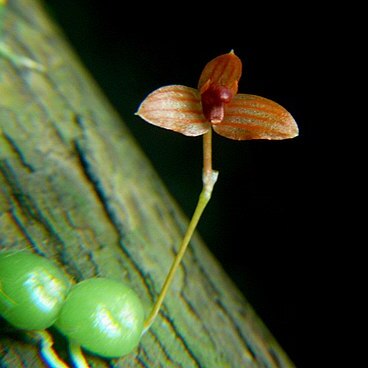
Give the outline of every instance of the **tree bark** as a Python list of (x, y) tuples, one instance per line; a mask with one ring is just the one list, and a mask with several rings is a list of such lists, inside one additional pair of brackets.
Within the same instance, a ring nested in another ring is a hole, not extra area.
[[(77, 281), (97, 275), (101, 275), (123, 281), (135, 289), (142, 300), (148, 313), (161, 287), (187, 225), (187, 221), (182, 215), (124, 125), (69, 48), (58, 29), (51, 23), (40, 4), (34, 0), (15, 0), (10, 2), (4, 18), (3, 41), (15, 52), (35, 60), (46, 68), (43, 72), (19, 66), (4, 58), (0, 59), (0, 249), (29, 249), (53, 260)], [(269, 367), (294, 367), (289, 359), (198, 237), (192, 242), (158, 317), (135, 351), (125, 357), (109, 361), (87, 354), (88, 360), (95, 367)], [(1, 320), (0, 345), (0, 367), (45, 367), (36, 344)], [(62, 358), (68, 359), (64, 340), (52, 330), (57, 339), (56, 349)]]

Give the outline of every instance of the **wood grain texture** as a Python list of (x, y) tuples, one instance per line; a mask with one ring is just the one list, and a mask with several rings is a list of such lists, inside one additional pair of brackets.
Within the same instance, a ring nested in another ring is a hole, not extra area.
[[(57, 29), (49, 20), (40, 4), (34, 0), (15, 0), (10, 2), (5, 18), (3, 40), (16, 52), (32, 58), (45, 66), (47, 70), (43, 73), (15, 66), (5, 59), (0, 59), (0, 249), (30, 249), (52, 259), (77, 281), (96, 275), (102, 275), (126, 282), (136, 290), (148, 311), (158, 293), (187, 223), (120, 119), (75, 57)], [(108, 361), (88, 355), (88, 359), (93, 367), (264, 367), (294, 367), (285, 354), (200, 240), (195, 237), (172, 286), (161, 313), (136, 350), (124, 358)], [(44, 367), (35, 343), (23, 333), (15, 331), (0, 320), (0, 367)], [(58, 339), (57, 349), (62, 358), (66, 359), (65, 341)]]

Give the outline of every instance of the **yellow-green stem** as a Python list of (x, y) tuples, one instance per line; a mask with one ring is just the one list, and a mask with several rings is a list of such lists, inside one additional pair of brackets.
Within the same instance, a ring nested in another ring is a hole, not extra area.
[(211, 130), (203, 136), (203, 157), (204, 161), (203, 166), (203, 187), (199, 197), (199, 199), (193, 215), (176, 256), (171, 267), (157, 300), (152, 309), (144, 324), (144, 328), (143, 333), (147, 331), (154, 321), (159, 311), (176, 272), (184, 255), (190, 241), (203, 212), (211, 197), (214, 185), (218, 176), (218, 172), (212, 170), (212, 153)]

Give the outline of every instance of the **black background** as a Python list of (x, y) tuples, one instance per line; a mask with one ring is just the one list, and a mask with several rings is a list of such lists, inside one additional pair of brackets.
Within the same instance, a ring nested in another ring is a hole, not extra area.
[(174, 197), (189, 217), (194, 209), (201, 186), (201, 138), (190, 138), (149, 125), (134, 115), (140, 102), (154, 89), (169, 84), (180, 84), (195, 87), (203, 67), (210, 59), (234, 49), (243, 62), (243, 75), (239, 85), (239, 92), (257, 94), (274, 100), (291, 112), (300, 127), (300, 136), (294, 140), (237, 142), (214, 135), (214, 168), (221, 172), (211, 201), (199, 226), (199, 231), (209, 247), (298, 367), (309, 367), (314, 358), (310, 355), (309, 335), (324, 335), (324, 327), (317, 323), (317, 310), (321, 311), (316, 295), (327, 282), (322, 275), (326, 260), (320, 255), (327, 243), (323, 239), (329, 205), (327, 180), (331, 158), (323, 149), (324, 130), (329, 122), (322, 118), (320, 100), (326, 93), (326, 75), (327, 63), (324, 57), (329, 50), (333, 33), (330, 29), (322, 33), (319, 28), (323, 15), (314, 8), (303, 5), (288, 6), (244, 3), (241, 7), (228, 1), (218, 5), (202, 3), (195, 4), (174, 2), (167, 5), (138, 3), (126, 5), (97, 1), (47, 0), (48, 8), (69, 39), (84, 63), (122, 117)]

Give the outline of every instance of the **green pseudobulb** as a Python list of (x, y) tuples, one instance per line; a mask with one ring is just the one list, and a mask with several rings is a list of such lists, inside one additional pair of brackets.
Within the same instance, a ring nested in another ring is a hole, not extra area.
[(49, 327), (54, 323), (58, 316), (62, 305), (70, 287), (70, 284), (65, 274), (54, 265), (50, 260), (27, 251), (5, 251), (0, 253), (0, 315), (15, 327), (26, 330), (41, 330)]
[(104, 278), (91, 278), (83, 281), (73, 286), (65, 301), (55, 326), (69, 339), (74, 341), (91, 352), (107, 358), (119, 357), (128, 354), (138, 345), (142, 334), (144, 321), (144, 312), (141, 302), (135, 292), (127, 286), (119, 282)]

